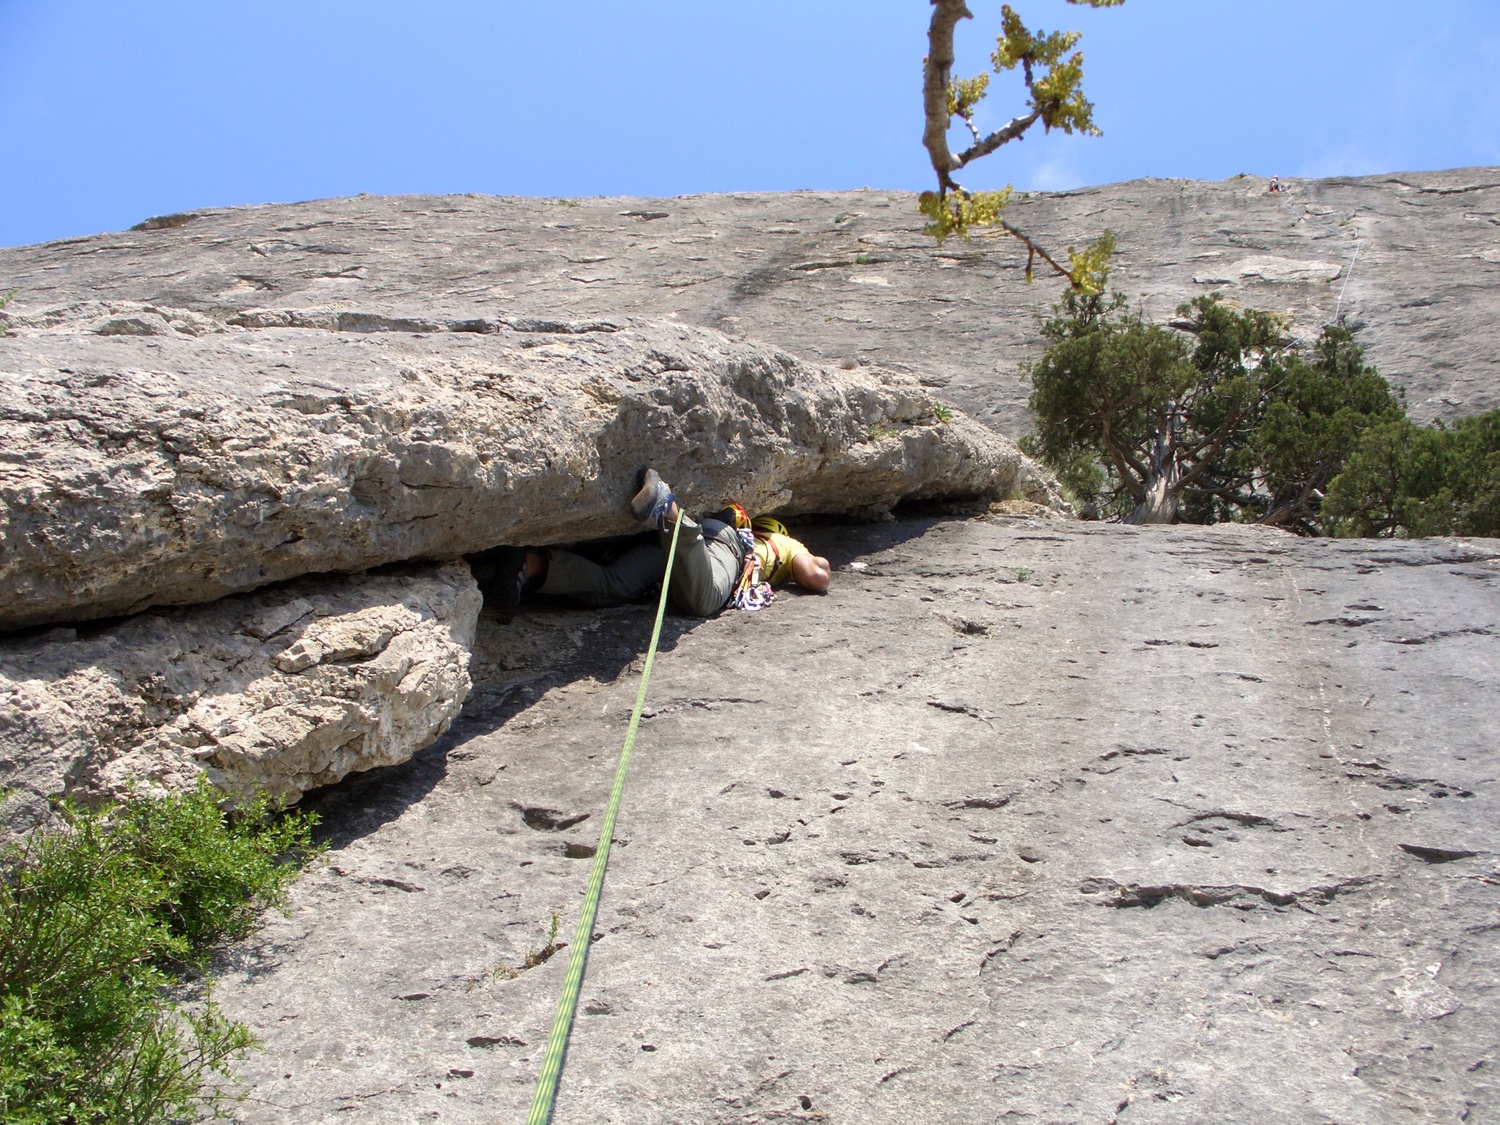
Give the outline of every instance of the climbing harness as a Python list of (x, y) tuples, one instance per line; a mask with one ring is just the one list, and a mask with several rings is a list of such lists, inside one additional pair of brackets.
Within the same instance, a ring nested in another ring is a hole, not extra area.
[[(628, 726), (601, 832), (584, 903), (575, 934), (557, 1010), (528, 1119), (528, 1125), (547, 1125), (551, 1120), (560, 1076), (573, 1023), (600, 899), (615, 825), (626, 775), (644, 705), (665, 612), (669, 581), (664, 581), (638, 692)], [(680, 521), (674, 523), (665, 574), (671, 575), (680, 526)]]

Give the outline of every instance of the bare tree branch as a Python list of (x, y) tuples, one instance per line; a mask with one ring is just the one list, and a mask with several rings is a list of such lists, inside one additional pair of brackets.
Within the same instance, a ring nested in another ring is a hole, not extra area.
[[(1031, 256), (1040, 257), (1053, 271), (1073, 283), (1074, 279), (1072, 271), (1058, 263), (1049, 253), (1026, 234), (1002, 219), (998, 224), (1005, 233), (1025, 244)], [(1030, 259), (1028, 265), (1028, 274), (1030, 267)]]
[(990, 153), (1012, 140), (1018, 140), (1042, 115), (1041, 109), (1035, 109), (1027, 115), (1015, 118), (1002, 128), (993, 132), (980, 141), (977, 130), (970, 123), (970, 127), (977, 142), (956, 157), (950, 171), (957, 171), (972, 161)]
[(955, 187), (948, 173), (956, 166), (947, 139), (947, 131), (950, 124), (949, 99), (952, 68), (955, 60), (954, 43), (954, 29), (959, 20), (973, 17), (964, 0), (930, 0), (934, 9), (929, 28), (929, 51), (924, 63), (923, 101), (925, 122), (923, 143), (929, 154), (931, 163), (938, 176), (941, 189), (945, 191)]

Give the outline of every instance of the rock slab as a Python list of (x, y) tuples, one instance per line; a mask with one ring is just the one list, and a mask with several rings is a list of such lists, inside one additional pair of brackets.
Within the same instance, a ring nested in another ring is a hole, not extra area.
[(264, 790), (285, 803), (354, 772), (404, 761), (449, 729), (470, 689), (468, 666), (481, 597), (463, 561), (394, 573), (306, 580), (200, 607), (144, 614), (92, 630), (54, 629), (29, 638), (0, 640), (0, 785), (10, 790), (3, 808), (6, 828), (21, 831), (43, 815), (49, 799), (65, 795), (88, 801), (119, 795), (131, 786), (160, 791), (192, 786), (201, 772), (231, 794)]
[[(832, 592), (701, 623), (669, 619), (637, 742), (555, 1120), (574, 1123), (757, 1125), (791, 1121), (1265, 1123), (1490, 1121), (1500, 1116), (1496, 824), (1500, 545), (1494, 541), (1322, 542), (1241, 527), (1138, 529), (1071, 522), (987, 519), (811, 529), (808, 541), (836, 564)], [(315, 799), (331, 841), (330, 863), (293, 887), (291, 908), (224, 964), (218, 999), (265, 1042), (246, 1062), (245, 1123), (524, 1121), (569, 952), (535, 964), (556, 913), (563, 942), (573, 935), (651, 620), (649, 607), (604, 612), (525, 612), (507, 627), (480, 621), (471, 704), (449, 735), (405, 766), (363, 775)]]

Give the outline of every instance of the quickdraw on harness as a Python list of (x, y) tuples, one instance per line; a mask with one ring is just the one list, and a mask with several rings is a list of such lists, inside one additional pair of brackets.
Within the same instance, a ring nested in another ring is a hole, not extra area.
[(744, 549), (744, 560), (740, 577), (727, 604), (739, 609), (754, 612), (766, 607), (775, 601), (775, 592), (769, 581), (762, 581), (762, 569), (756, 541), (764, 543), (771, 554), (770, 574), (774, 575), (782, 568), (781, 552), (772, 535), (788, 535), (785, 526), (773, 518), (764, 516), (751, 519), (744, 507), (737, 503), (730, 503), (728, 510), (733, 516), (733, 522)]
[(770, 583), (761, 581), (761, 570), (759, 557), (755, 549), (756, 537), (753, 531), (746, 528), (738, 528), (737, 533), (740, 537), (745, 553), (742, 570), (728, 604), (736, 608), (752, 612), (762, 609), (774, 602), (776, 594)]

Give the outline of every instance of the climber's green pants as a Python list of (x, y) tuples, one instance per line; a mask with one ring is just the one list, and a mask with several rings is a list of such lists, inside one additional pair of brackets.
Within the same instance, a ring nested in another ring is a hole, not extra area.
[[(674, 607), (693, 616), (707, 617), (718, 613), (728, 601), (740, 574), (744, 549), (735, 528), (712, 518), (697, 522), (683, 515), (670, 592)], [(539, 593), (565, 596), (596, 608), (628, 603), (645, 597), (661, 582), (671, 531), (659, 535), (659, 544), (645, 543), (631, 548), (608, 564), (598, 564), (570, 551), (553, 548), (545, 581)]]

